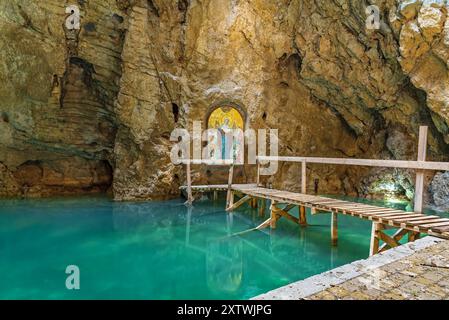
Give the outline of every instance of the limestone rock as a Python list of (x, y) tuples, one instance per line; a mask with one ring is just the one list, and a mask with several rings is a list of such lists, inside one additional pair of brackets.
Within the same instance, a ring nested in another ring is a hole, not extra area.
[(432, 182), (430, 187), (430, 191), (432, 198), (434, 204), (439, 208), (443, 210), (449, 210), (449, 171), (444, 173), (438, 173), (434, 178)]
[[(420, 125), (430, 126), (429, 160), (449, 160), (449, 120), (447, 111), (449, 40), (446, 8), (441, 1), (376, 1), (381, 13), (380, 30), (367, 30), (365, 3), (358, 0), (327, 1), (283, 0), (228, 1), (218, 0), (112, 0), (68, 1), (81, 7), (82, 19), (79, 33), (63, 29), (66, 5), (56, 0), (41, 1), (21, 0), (0, 3), (0, 54), (0, 81), (4, 84), (0, 89), (0, 196), (31, 194), (74, 193), (80, 190), (102, 191), (111, 185), (116, 200), (162, 199), (179, 196), (179, 185), (185, 182), (185, 169), (170, 162), (170, 134), (176, 128), (192, 129), (193, 121), (204, 121), (213, 106), (231, 102), (245, 111), (247, 128), (279, 129), (280, 153), (285, 156), (310, 156), (403, 159), (416, 159), (417, 133)], [(371, 194), (380, 181), (388, 181), (406, 196), (411, 197), (412, 178), (408, 172), (327, 166), (309, 166), (309, 189), (321, 193), (343, 193), (362, 196)], [(296, 165), (280, 164), (278, 175), (264, 179), (276, 187), (299, 190), (299, 170)], [(195, 183), (225, 183), (226, 168), (194, 167)], [(254, 182), (255, 167), (245, 166), (236, 173), (237, 182)]]

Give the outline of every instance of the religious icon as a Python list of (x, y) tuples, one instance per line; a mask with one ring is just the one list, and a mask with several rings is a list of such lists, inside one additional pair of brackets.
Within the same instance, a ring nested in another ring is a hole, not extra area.
[(238, 163), (243, 163), (244, 149), (244, 139), (243, 135), (244, 123), (243, 118), (238, 110), (234, 108), (224, 106), (226, 107), (220, 107), (214, 110), (210, 116), (208, 123), (209, 129), (217, 129), (220, 133), (220, 135), (215, 135), (216, 140), (217, 139), (221, 138), (221, 141), (214, 141), (216, 144), (221, 146), (221, 155), (218, 151), (212, 159), (217, 160), (234, 160)]

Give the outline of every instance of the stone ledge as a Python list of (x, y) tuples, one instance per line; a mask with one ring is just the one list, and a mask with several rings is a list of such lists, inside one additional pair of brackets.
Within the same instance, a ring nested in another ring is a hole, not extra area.
[(447, 241), (432, 237), (426, 237), (426, 238), (404, 245), (369, 258), (365, 260), (356, 261), (352, 263), (309, 278), (269, 292), (253, 298), (253, 300), (302, 300), (317, 294), (331, 288), (342, 284), (359, 276), (370, 274), (376, 269), (409, 257), (418, 252)]

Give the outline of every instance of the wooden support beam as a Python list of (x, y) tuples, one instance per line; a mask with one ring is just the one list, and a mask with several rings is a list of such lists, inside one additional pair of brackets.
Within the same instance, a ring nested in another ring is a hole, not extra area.
[(288, 212), (295, 208), (296, 206), (297, 205), (290, 204), (288, 205), (286, 205), (282, 210), (286, 212)]
[(395, 239), (389, 236), (383, 232), (381, 231), (379, 231), (378, 235), (379, 239), (385, 242), (390, 248), (394, 248), (400, 246), (400, 243)]
[(337, 246), (338, 242), (338, 213), (334, 211), (333, 213), (332, 211), (332, 216), (331, 231), (332, 246)]
[(270, 211), (270, 225), (271, 229), (276, 229), (276, 225), (278, 218), (278, 216), (276, 212), (276, 202), (274, 201), (271, 202)]
[(192, 192), (192, 186), (191, 169), (191, 165), (189, 160), (186, 164), (187, 182), (187, 195), (188, 197), (187, 204), (192, 205), (194, 200)]
[(233, 163), (230, 167), (228, 181), (227, 201), (227, 208), (231, 207), (233, 204), (233, 193), (232, 189), (234, 170), (234, 166)]
[(213, 194), (213, 200), (216, 201), (218, 200), (218, 191), (214, 191)]
[(307, 221), (306, 208), (307, 207), (301, 206), (299, 208), (299, 224), (304, 227), (308, 225)]
[(383, 225), (378, 223), (374, 223), (373, 221), (372, 228), (371, 237), (370, 252), (370, 256), (373, 256), (379, 253), (379, 249), (380, 241), (379, 234), (383, 228)]
[[(416, 174), (415, 195), (414, 207), (414, 211), (418, 213), (423, 213), (423, 197), (424, 189), (425, 175), (425, 171), (421, 170), (417, 170)], [(428, 127), (424, 126), (420, 126), (419, 136), (418, 157), (418, 161), (426, 161), (427, 149), (428, 131)]]
[(260, 174), (261, 170), (260, 163), (257, 159), (257, 187), (261, 186), (260, 185)]
[(256, 230), (262, 230), (269, 227), (270, 225), (271, 227), (271, 216), (270, 218), (257, 227)]
[(413, 242), (420, 239), (421, 238), (421, 234), (419, 232), (409, 231), (408, 240), (409, 242)]
[(256, 209), (257, 209), (258, 205), (257, 200), (257, 198), (253, 198), (252, 200), (251, 198), (250, 204), (251, 208)]
[(302, 161), (301, 168), (302, 166), (301, 181), (301, 186), (302, 194), (307, 194), (307, 165), (306, 161)]
[(245, 196), (230, 207), (225, 210), (228, 212), (230, 212), (235, 210), (247, 202), (253, 200), (253, 198), (249, 196)]
[(291, 215), (286, 211), (283, 210), (279, 208), (275, 208), (274, 211), (278, 218), (283, 217), (297, 224), (299, 224), (299, 219)]
[(229, 201), (229, 205), (227, 206), (228, 208), (233, 206), (235, 202), (235, 195), (234, 191), (231, 191), (230, 194)]
[(266, 205), (266, 199), (260, 199), (261, 205), (260, 203), (259, 210), (259, 216), (262, 217), (265, 215)]
[(384, 242), (384, 243), (378, 252), (380, 253), (385, 251), (391, 248), (393, 248), (397, 247), (401, 245), (400, 242), (404, 237), (410, 233), (409, 230), (404, 229), (400, 229), (391, 237), (383, 232), (384, 231), (379, 231), (377, 237)]

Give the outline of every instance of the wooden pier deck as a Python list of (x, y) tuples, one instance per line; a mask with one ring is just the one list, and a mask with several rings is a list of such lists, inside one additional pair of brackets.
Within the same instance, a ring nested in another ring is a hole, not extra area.
[[(335, 245), (339, 236), (337, 228), (339, 214), (355, 217), (373, 222), (373, 229), (371, 249), (371, 255), (399, 246), (402, 238), (408, 236), (409, 242), (420, 238), (421, 234), (425, 234), (449, 240), (449, 219), (417, 213), (353, 202), (311, 195), (265, 188), (250, 184), (248, 185), (231, 185), (231, 199), (227, 211), (234, 211), (246, 203), (253, 201), (265, 200), (259, 203), (264, 211), (264, 204), (266, 200), (271, 201), (270, 218), (256, 229), (261, 229), (270, 227), (274, 229), (278, 220), (283, 217), (302, 226), (307, 226), (304, 208), (310, 208), (312, 213), (327, 212), (332, 215), (331, 237)], [(228, 185), (211, 185), (207, 186), (192, 186), (192, 190), (200, 192), (228, 191)], [(383, 231), (394, 228), (399, 230), (392, 237)], [(300, 218), (296, 217), (289, 212), (299, 206)], [(237, 194), (242, 197), (238, 201), (234, 200)], [(384, 246), (380, 246), (381, 241), (385, 242)]]
[[(270, 211), (270, 218), (260, 225), (257, 229), (271, 228), (275, 230), (278, 219), (285, 218), (303, 227), (307, 227), (307, 221), (306, 208), (310, 208), (313, 214), (320, 212), (331, 214), (331, 237), (333, 245), (337, 245), (338, 239), (338, 215), (347, 215), (365, 220), (372, 221), (372, 228), (370, 254), (373, 255), (398, 246), (405, 240), (412, 242), (420, 238), (422, 234), (425, 234), (449, 240), (449, 219), (436, 216), (423, 214), (424, 172), (428, 170), (433, 171), (449, 171), (449, 163), (435, 162), (426, 161), (427, 127), (421, 127), (420, 132), (417, 161), (351, 159), (275, 157), (258, 157), (258, 161), (279, 161), (301, 163), (301, 193), (297, 193), (265, 188), (260, 185), (260, 162), (258, 163), (257, 184), (233, 184), (234, 165), (230, 166), (228, 185), (216, 185), (198, 186), (192, 185), (190, 166), (190, 159), (187, 163), (187, 186), (181, 187), (187, 191), (189, 204), (193, 202), (193, 193), (202, 193), (213, 192), (215, 200), (219, 191), (227, 191), (226, 211), (231, 212), (248, 203), (255, 209), (260, 202), (259, 215), (264, 216), (267, 199), (271, 202)], [(416, 176), (414, 212), (408, 212), (400, 210), (341, 200), (307, 194), (307, 163), (364, 166), (416, 170)], [(290, 213), (295, 207), (299, 207), (299, 218)], [(386, 230), (397, 229), (393, 235)], [(241, 197), (236, 201), (235, 197)]]

